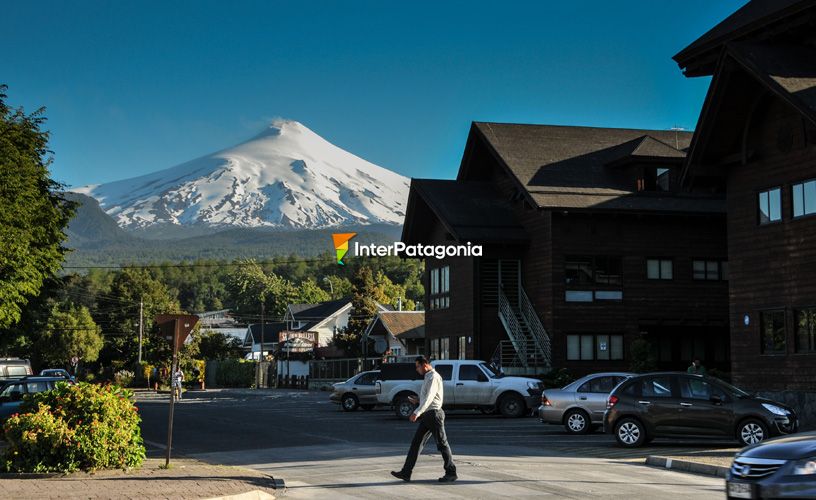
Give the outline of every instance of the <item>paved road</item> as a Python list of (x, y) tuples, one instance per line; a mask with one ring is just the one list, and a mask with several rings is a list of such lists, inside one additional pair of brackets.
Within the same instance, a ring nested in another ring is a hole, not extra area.
[[(434, 482), (441, 469), (439, 457), (423, 455), (415, 472), (416, 482), (406, 485), (392, 482), (387, 472), (400, 466), (415, 426), (385, 410), (345, 413), (328, 401), (328, 393), (279, 390), (275, 391), (209, 391), (205, 393), (190, 393), (176, 406), (174, 448), (177, 453), (217, 463), (248, 466), (285, 479), (289, 488), (287, 495), (298, 499), (324, 495), (328, 488), (333, 496), (366, 497), (404, 497), (432, 494), (422, 489), (443, 487)], [(686, 454), (718, 447), (720, 453), (731, 454), (734, 443), (699, 444), (655, 441), (651, 446), (635, 451), (618, 448), (611, 437), (599, 433), (582, 436), (567, 435), (560, 427), (542, 425), (534, 418), (510, 419), (471, 412), (450, 412), (447, 421), (448, 434), (463, 480), (443, 493), (447, 496), (484, 497), (553, 495), (566, 498), (585, 498), (589, 496), (640, 498), (722, 498), (722, 480), (681, 474), (630, 464), (652, 454)], [(166, 437), (167, 396), (141, 395), (139, 405), (143, 420), (143, 435), (157, 453)], [(431, 443), (429, 453), (437, 451)]]

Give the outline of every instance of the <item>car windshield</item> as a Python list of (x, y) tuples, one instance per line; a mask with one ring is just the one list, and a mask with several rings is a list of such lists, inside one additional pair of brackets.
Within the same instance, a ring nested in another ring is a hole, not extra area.
[(734, 396), (738, 398), (748, 398), (752, 397), (752, 394), (728, 383), (720, 379), (713, 377), (709, 377), (716, 381), (723, 389), (729, 392)]
[(481, 363), (480, 365), (490, 378), (501, 378), (505, 375), (494, 368), (494, 367), (486, 363)]

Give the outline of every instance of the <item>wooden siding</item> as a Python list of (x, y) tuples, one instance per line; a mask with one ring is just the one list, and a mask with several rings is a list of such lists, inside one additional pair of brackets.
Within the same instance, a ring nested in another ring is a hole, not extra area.
[[(816, 305), (816, 217), (792, 218), (792, 184), (816, 177), (816, 134), (793, 109), (779, 101), (771, 101), (753, 118), (747, 134), (752, 160), (745, 165), (730, 165), (727, 181), (728, 205), (728, 241), (731, 270), (730, 307), (733, 381), (754, 390), (816, 390), (816, 354), (799, 354), (795, 352), (794, 312), (796, 308)], [(786, 317), (786, 353), (779, 355), (765, 355), (761, 354), (760, 312), (767, 309), (784, 309)], [(758, 191), (781, 186), (782, 221), (766, 225), (758, 225)], [(743, 319), (747, 314), (751, 324), (746, 326)]]

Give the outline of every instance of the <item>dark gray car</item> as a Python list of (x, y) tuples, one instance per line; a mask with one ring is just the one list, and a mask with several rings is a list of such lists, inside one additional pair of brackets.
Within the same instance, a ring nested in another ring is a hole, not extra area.
[(807, 432), (773, 439), (742, 449), (736, 456), (726, 478), (728, 498), (754, 499), (759, 498), (816, 498), (816, 432)]
[(333, 384), (333, 392), (329, 399), (334, 402), (339, 403), (344, 411), (355, 411), (360, 407), (366, 410), (371, 410), (378, 404), (377, 397), (375, 393), (375, 383), (380, 373), (379, 370), (363, 372), (343, 382)]

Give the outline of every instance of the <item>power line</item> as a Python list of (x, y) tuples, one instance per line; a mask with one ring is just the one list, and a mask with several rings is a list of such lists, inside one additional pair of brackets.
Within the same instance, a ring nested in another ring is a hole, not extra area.
[(80, 265), (64, 266), (61, 269), (150, 269), (173, 268), (192, 268), (231, 267), (239, 267), (257, 265), (261, 266), (270, 265), (292, 264), (305, 263), (331, 263), (335, 260), (330, 257), (322, 257), (322, 258), (287, 260), (236, 262), (228, 263), (224, 262), (214, 263), (191, 263), (187, 264), (181, 263), (173, 264), (169, 263), (165, 264), (130, 264), (108, 265), (90, 265), (84, 266)]

